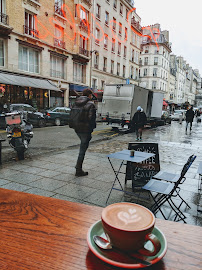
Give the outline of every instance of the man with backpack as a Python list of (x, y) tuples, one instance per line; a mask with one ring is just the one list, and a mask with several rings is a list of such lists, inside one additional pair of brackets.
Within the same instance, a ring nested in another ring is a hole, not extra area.
[(96, 109), (94, 103), (91, 101), (92, 97), (92, 92), (90, 89), (86, 89), (84, 90), (83, 91), (83, 96), (78, 97), (75, 102), (71, 110), (69, 123), (69, 127), (74, 129), (81, 142), (80, 144), (80, 148), (78, 157), (77, 162), (75, 167), (76, 169), (76, 176), (84, 176), (88, 175), (88, 172), (84, 172), (82, 168), (82, 166), (87, 148), (92, 137), (91, 134), (96, 127)]

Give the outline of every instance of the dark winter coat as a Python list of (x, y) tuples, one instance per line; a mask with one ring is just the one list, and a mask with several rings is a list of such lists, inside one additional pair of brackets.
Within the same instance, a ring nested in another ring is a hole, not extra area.
[(144, 112), (138, 111), (134, 114), (134, 115), (132, 119), (132, 124), (134, 128), (141, 128), (145, 126), (143, 125), (145, 125), (147, 121), (146, 114)]
[(193, 122), (194, 117), (194, 113), (193, 109), (190, 109), (186, 111), (186, 122)]
[(87, 132), (91, 133), (96, 127), (96, 109), (94, 103), (86, 96), (81, 96), (77, 98), (74, 105), (74, 108), (83, 108), (83, 119), (82, 123), (79, 124), (77, 128), (75, 128), (75, 131), (79, 133), (87, 133)]

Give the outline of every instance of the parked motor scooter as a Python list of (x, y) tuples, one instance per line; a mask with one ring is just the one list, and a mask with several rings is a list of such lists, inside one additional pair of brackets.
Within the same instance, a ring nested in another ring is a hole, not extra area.
[(19, 160), (23, 160), (24, 158), (24, 153), (27, 149), (30, 142), (30, 140), (33, 136), (33, 126), (26, 121), (21, 114), (17, 113), (7, 113), (5, 116), (7, 127), (6, 129), (8, 134), (7, 137), (9, 139), (9, 143), (12, 148), (17, 152), (17, 155)]

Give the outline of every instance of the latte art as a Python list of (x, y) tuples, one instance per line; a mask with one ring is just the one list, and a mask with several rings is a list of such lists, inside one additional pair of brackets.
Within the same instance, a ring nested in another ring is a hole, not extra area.
[(117, 214), (118, 218), (125, 223), (125, 225), (129, 224), (130, 223), (135, 223), (140, 221), (141, 219), (141, 218), (138, 214), (134, 214), (137, 212), (136, 209), (129, 209), (128, 212), (122, 211)]
[(141, 230), (151, 225), (154, 221), (154, 217), (152, 213), (149, 210), (142, 206), (136, 204), (128, 203), (116, 203), (118, 204), (113, 204), (108, 206), (103, 210), (102, 215), (103, 220), (108, 224), (118, 229), (125, 230), (133, 231), (134, 230)]

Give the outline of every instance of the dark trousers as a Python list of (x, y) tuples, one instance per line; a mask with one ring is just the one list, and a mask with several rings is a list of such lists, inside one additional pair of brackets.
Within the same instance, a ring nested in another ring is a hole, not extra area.
[(91, 139), (92, 138), (91, 133), (84, 133), (76, 132), (76, 133), (80, 140), (81, 141), (80, 146), (79, 154), (78, 156), (76, 168), (82, 168), (82, 164), (85, 156), (86, 151), (89, 145), (89, 143)]
[(186, 130), (187, 132), (188, 124), (190, 124), (190, 131), (192, 128), (192, 122), (190, 121), (186, 121)]

